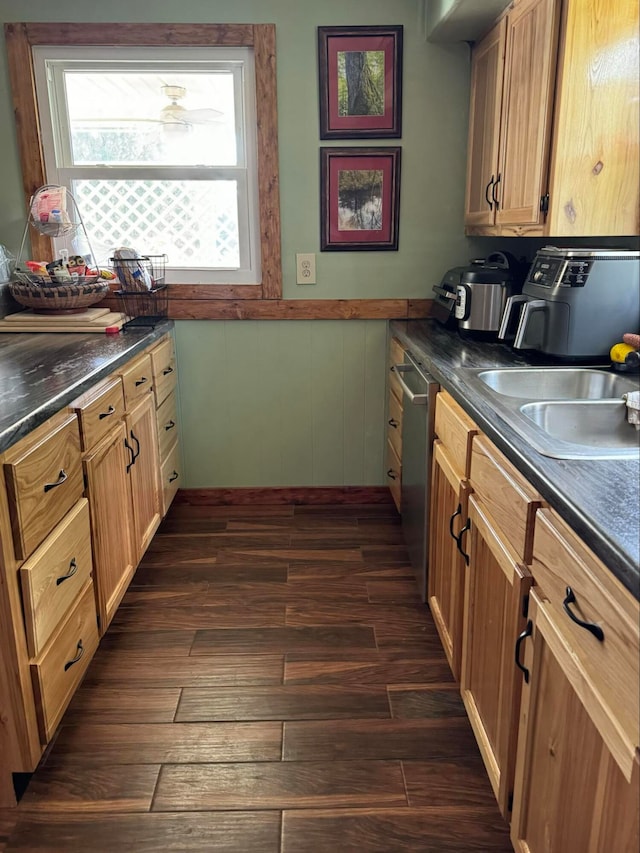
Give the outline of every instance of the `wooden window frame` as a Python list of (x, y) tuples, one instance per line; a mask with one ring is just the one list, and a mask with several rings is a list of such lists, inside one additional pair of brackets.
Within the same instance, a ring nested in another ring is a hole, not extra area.
[[(282, 276), (278, 158), (275, 32), (274, 24), (166, 24), (144, 23), (91, 24), (79, 23), (23, 23), (5, 23), (5, 34), (26, 206), (36, 189), (46, 183), (36, 95), (32, 47), (41, 45), (70, 46), (129, 46), (250, 47), (254, 50), (257, 121), (257, 148), (261, 265), (261, 283), (256, 285), (223, 284), (173, 285), (171, 289), (178, 301), (243, 300), (278, 300), (282, 298)], [(33, 234), (32, 249), (34, 257), (51, 259), (52, 245), (49, 237)]]

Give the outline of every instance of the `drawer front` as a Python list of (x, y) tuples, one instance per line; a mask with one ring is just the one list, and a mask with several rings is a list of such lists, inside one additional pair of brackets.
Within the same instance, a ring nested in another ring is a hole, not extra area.
[(122, 380), (118, 377), (114, 377), (106, 383), (102, 384), (76, 400), (71, 406), (78, 416), (83, 450), (88, 451), (104, 437), (115, 422), (123, 417), (125, 407)]
[(182, 478), (181, 469), (181, 464), (178, 441), (175, 445), (171, 448), (167, 457), (162, 464), (163, 513), (165, 516), (181, 483)]
[(171, 392), (157, 410), (156, 414), (158, 439), (160, 460), (162, 464), (167, 457), (171, 448), (176, 441), (178, 435), (177, 412), (177, 402), (175, 392)]
[(435, 422), (435, 433), (447, 449), (449, 457), (453, 463), (460, 478), (469, 478), (471, 463), (471, 452), (473, 436), (479, 432), (478, 427), (453, 398), (446, 391), (440, 391), (436, 399)]
[(403, 363), (405, 350), (401, 343), (397, 339), (392, 338), (389, 345), (389, 359), (388, 363), (389, 375), (389, 386), (391, 391), (402, 405), (403, 391), (398, 381), (396, 372), (390, 369), (395, 365)]
[(84, 488), (81, 457), (79, 427), (76, 415), (70, 413), (54, 420), (54, 424), (36, 433), (7, 452), (4, 467), (8, 490), (15, 551), (18, 559), (26, 559), (70, 509), (82, 496)]
[(153, 376), (151, 358), (150, 354), (146, 354), (137, 358), (131, 363), (123, 368), (120, 372), (124, 388), (125, 402), (128, 410), (134, 404), (147, 394), (153, 393)]
[[(630, 745), (640, 744), (640, 710), (638, 700), (640, 693), (639, 665), (640, 655), (640, 605), (618, 582), (598, 559), (552, 511), (546, 509), (537, 512), (532, 569), (539, 596), (549, 601), (545, 604), (558, 631), (572, 651), (578, 667), (586, 676), (585, 681), (598, 698), (603, 727), (609, 721), (624, 732)], [(569, 613), (601, 632), (601, 640), (589, 629), (574, 622)], [(569, 587), (575, 601), (567, 600)]]
[(400, 459), (397, 455), (390, 441), (387, 441), (386, 466), (386, 479), (390, 489), (393, 500), (399, 512), (401, 507), (401, 484), (402, 468)]
[(152, 363), (152, 371), (156, 405), (158, 407), (176, 387), (177, 373), (173, 339), (169, 337), (164, 340), (150, 352)]
[(58, 624), (72, 606), (91, 575), (92, 569), (92, 559), (88, 500), (82, 498), (63, 519), (37, 550), (20, 568), (20, 576), (23, 598), (25, 626), (29, 653), (33, 658), (40, 653)]
[(42, 655), (31, 666), (32, 675), (42, 740), (46, 743), (51, 738), (98, 645), (97, 620), (93, 584), (89, 581), (75, 606), (54, 635)]
[(472, 489), (481, 497), (484, 506), (499, 529), (502, 537), (514, 550), (519, 560), (527, 564), (531, 563), (535, 511), (542, 505), (542, 499), (527, 481), (485, 436), (474, 436), (472, 442), (470, 481)]
[(394, 394), (389, 394), (389, 414), (387, 426), (387, 436), (400, 460), (402, 457), (402, 427), (403, 409)]

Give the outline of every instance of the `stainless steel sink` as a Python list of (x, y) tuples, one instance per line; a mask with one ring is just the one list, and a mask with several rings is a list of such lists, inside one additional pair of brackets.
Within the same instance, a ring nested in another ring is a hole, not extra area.
[(478, 378), (495, 392), (504, 396), (535, 400), (559, 400), (621, 398), (624, 393), (638, 389), (638, 382), (629, 377), (592, 368), (555, 368), (512, 368), (485, 370), (478, 373)]
[(559, 459), (640, 459), (640, 432), (626, 420), (626, 407), (622, 398), (623, 394), (640, 389), (640, 382), (636, 376), (625, 376), (589, 367), (554, 368), (526, 368), (470, 369), (465, 371), (467, 379), (477, 392), (489, 399), (493, 408), (523, 438), (541, 454)]

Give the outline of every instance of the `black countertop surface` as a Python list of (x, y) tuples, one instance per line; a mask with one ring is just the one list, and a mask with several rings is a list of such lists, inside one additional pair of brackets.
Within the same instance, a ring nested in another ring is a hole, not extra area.
[(627, 589), (640, 600), (640, 461), (609, 460), (603, 461), (555, 459), (541, 455), (516, 433), (491, 405), (490, 401), (467, 382), (464, 368), (524, 366), (528, 362), (503, 344), (481, 342), (462, 337), (433, 320), (392, 321), (391, 330), (421, 361), (438, 382), (449, 391), (482, 430), (609, 568)]
[(168, 332), (173, 326), (173, 321), (166, 321), (152, 329), (133, 329), (114, 335), (90, 333), (48, 333), (0, 334), (0, 452), (2, 452), (42, 423), (152, 342)]

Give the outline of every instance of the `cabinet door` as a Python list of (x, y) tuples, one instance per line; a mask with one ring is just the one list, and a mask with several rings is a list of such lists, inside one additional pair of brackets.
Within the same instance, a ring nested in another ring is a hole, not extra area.
[(87, 491), (90, 507), (95, 584), (101, 633), (106, 630), (135, 570), (133, 546), (133, 509), (127, 467), (130, 463), (132, 453), (127, 450), (125, 424), (121, 421), (109, 434), (101, 444), (85, 457), (84, 464), (87, 481)]
[(496, 224), (521, 225), (542, 225), (545, 215), (540, 211), (542, 195), (546, 194), (559, 26), (559, 1), (555, 0), (522, 0), (507, 16), (507, 42), (503, 96), (497, 199)]
[(509, 808), (509, 795), (512, 790), (521, 686), (513, 655), (514, 640), (524, 627), (523, 602), (531, 584), (531, 578), (526, 568), (519, 564), (515, 552), (495, 534), (495, 526), (480, 501), (472, 494), (469, 499), (469, 562), (466, 579), (461, 694), (485, 764), (501, 813), (507, 819)]
[(523, 688), (511, 834), (514, 850), (527, 853), (635, 853), (639, 848), (638, 825), (639, 767), (637, 754), (632, 760), (630, 778), (626, 778), (607, 748), (601, 734), (588, 713), (589, 702), (583, 703), (576, 688), (575, 678), (580, 678), (572, 662), (572, 651), (555, 625), (553, 615), (533, 590), (530, 597), (528, 630), (533, 636), (525, 641), (524, 663), (529, 677)]
[(473, 49), (471, 75), (471, 90), (465, 211), (465, 226), (494, 225), (495, 209), (492, 193), (497, 174), (502, 90), (503, 83), (506, 28), (506, 19), (503, 18), (495, 28)]
[(134, 556), (136, 563), (140, 560), (160, 522), (162, 509), (156, 416), (153, 396), (147, 396), (135, 409), (126, 416), (127, 438), (133, 450), (132, 463), (129, 468), (129, 474), (133, 504)]

